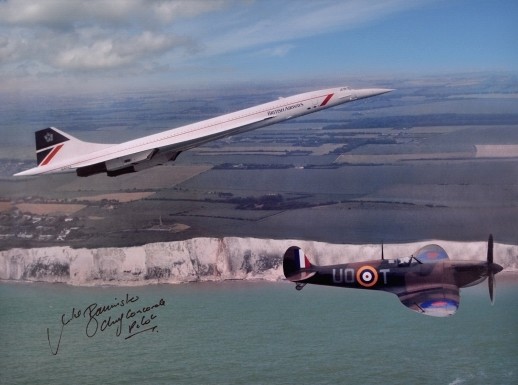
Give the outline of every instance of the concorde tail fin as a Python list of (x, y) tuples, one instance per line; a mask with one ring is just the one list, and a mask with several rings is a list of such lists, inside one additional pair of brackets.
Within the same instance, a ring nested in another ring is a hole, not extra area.
[(76, 139), (71, 136), (61, 132), (54, 128), (51, 127), (35, 132), (36, 156), (38, 166), (45, 166), (51, 162), (63, 148), (66, 142)]
[(54, 163), (58, 163), (63, 160), (96, 151), (112, 145), (86, 142), (80, 140), (71, 135), (64, 132), (54, 127), (50, 127), (45, 129), (35, 132), (36, 156), (38, 167), (45, 166)]

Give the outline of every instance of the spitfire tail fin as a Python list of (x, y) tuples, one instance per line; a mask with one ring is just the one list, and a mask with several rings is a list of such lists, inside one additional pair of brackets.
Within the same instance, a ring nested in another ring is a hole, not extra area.
[(298, 247), (292, 246), (285, 252), (283, 260), (283, 269), (285, 277), (290, 281), (295, 282), (299, 282), (304, 281), (312, 277), (316, 274), (315, 266), (311, 264), (309, 260), (305, 255), (303, 251)]

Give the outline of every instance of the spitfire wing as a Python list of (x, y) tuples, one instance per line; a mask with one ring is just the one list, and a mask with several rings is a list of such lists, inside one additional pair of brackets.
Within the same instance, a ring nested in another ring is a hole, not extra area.
[(398, 296), (402, 304), (414, 311), (427, 315), (439, 317), (446, 317), (455, 314), (459, 306), (460, 299), (459, 288), (454, 285), (442, 285), (423, 289), (419, 289), (412, 291), (408, 291), (398, 294)]

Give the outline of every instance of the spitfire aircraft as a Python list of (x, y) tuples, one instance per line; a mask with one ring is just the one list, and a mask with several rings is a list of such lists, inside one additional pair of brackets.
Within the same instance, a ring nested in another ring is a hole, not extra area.
[(221, 138), (271, 125), (345, 103), (386, 93), (393, 90), (387, 89), (351, 89), (346, 86), (304, 93), (280, 99), (235, 112), (119, 144), (108, 144), (84, 142), (54, 127), (48, 128), (35, 132), (37, 167), (15, 174), (15, 176), (37, 175), (75, 171), (78, 176), (85, 177), (103, 172), (112, 177), (145, 169), (175, 160), (181, 152)]
[(421, 248), (412, 256), (399, 259), (384, 259), (382, 248), (382, 259), (327, 266), (317, 266), (312, 264), (299, 247), (293, 246), (284, 253), (283, 268), (285, 277), (290, 281), (296, 283), (296, 289), (300, 290), (307, 284), (312, 284), (362, 289), (381, 290), (396, 294), (404, 305), (414, 311), (431, 316), (444, 317), (453, 315), (459, 307), (460, 297), (460, 288), (476, 285), (488, 277), (490, 300), (493, 304), (494, 276), (504, 268), (493, 262), (493, 238), (491, 234), (488, 243), (487, 261), (464, 261), (450, 260), (444, 249), (438, 245), (430, 244)]

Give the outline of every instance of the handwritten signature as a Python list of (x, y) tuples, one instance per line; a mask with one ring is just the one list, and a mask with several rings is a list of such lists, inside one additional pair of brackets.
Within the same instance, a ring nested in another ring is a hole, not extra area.
[(58, 355), (64, 328), (75, 320), (83, 318), (87, 320), (85, 328), (85, 333), (87, 337), (92, 338), (99, 332), (105, 332), (109, 330), (115, 330), (116, 337), (121, 337), (127, 340), (139, 334), (147, 332), (158, 332), (158, 328), (157, 321), (158, 317), (157, 312), (161, 307), (165, 307), (166, 303), (163, 298), (151, 305), (141, 305), (139, 295), (131, 296), (127, 293), (125, 298), (119, 300), (115, 298), (114, 303), (104, 304), (93, 303), (83, 308), (79, 308), (73, 307), (70, 313), (63, 313), (61, 316), (61, 329), (55, 350), (52, 347), (49, 327), (47, 330), (47, 338), (52, 355)]

